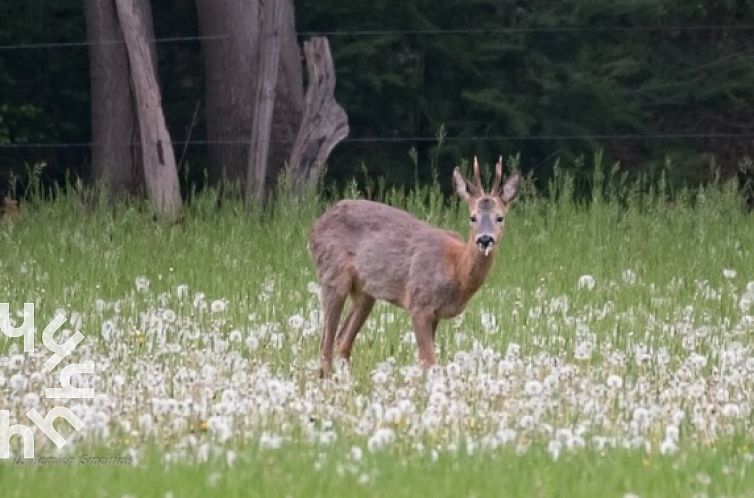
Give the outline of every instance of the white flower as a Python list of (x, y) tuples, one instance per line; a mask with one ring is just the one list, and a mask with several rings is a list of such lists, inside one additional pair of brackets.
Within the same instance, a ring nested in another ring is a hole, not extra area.
[(267, 449), (279, 449), (282, 445), (283, 440), (280, 436), (273, 434), (269, 432), (263, 432), (260, 438), (259, 444), (260, 448)]
[(219, 299), (214, 301), (211, 304), (210, 309), (212, 313), (221, 313), (227, 310), (227, 302), (224, 300)]
[(543, 389), (542, 385), (539, 381), (535, 380), (529, 380), (525, 385), (524, 389), (527, 395), (534, 397), (538, 396), (542, 393)]
[(674, 425), (668, 425), (665, 429), (665, 439), (670, 440), (677, 443), (678, 442), (680, 433), (678, 427)]
[(733, 417), (737, 417), (740, 413), (738, 405), (733, 403), (728, 403), (723, 406), (722, 411), (723, 416), (732, 418)]
[(367, 446), (370, 452), (378, 451), (386, 447), (391, 444), (395, 438), (395, 434), (392, 429), (383, 427), (377, 430), (368, 440)]
[(549, 442), (548, 447), (548, 451), (553, 459), (553, 460), (557, 460), (559, 456), (560, 452), (562, 448), (562, 444), (559, 440), (555, 439)]
[(372, 376), (372, 380), (374, 384), (381, 385), (387, 382), (388, 378), (386, 373), (382, 370), (378, 370), (374, 372)]
[(303, 326), (305, 321), (302, 315), (297, 314), (290, 317), (289, 316), (288, 322), (289, 326), (295, 329), (299, 329)]
[(484, 312), (481, 315), (481, 320), (482, 326), (486, 331), (490, 332), (496, 330), (496, 317), (492, 313)]
[(351, 454), (351, 459), (357, 462), (361, 461), (363, 452), (361, 448), (354, 445), (351, 449), (350, 456)]
[(621, 388), (623, 384), (623, 380), (620, 376), (616, 375), (611, 375), (607, 378), (606, 385), (612, 389), (616, 390)]
[(10, 377), (9, 384), (12, 390), (17, 391), (21, 391), (25, 390), (28, 384), (28, 380), (27, 377), (21, 374), (15, 374)]
[(664, 455), (668, 455), (672, 454), (676, 452), (678, 448), (675, 442), (667, 438), (663, 440), (660, 446), (660, 453)]
[(20, 371), (23, 366), (25, 360), (25, 356), (21, 354), (16, 354), (10, 357), (8, 364), (8, 368), (12, 371)]
[(138, 276), (135, 280), (135, 284), (137, 292), (145, 292), (149, 289), (150, 282), (148, 278), (144, 276)]
[(274, 333), (270, 335), (270, 343), (273, 348), (277, 350), (279, 350), (282, 348), (284, 340), (284, 335), (281, 333)]
[(574, 355), (577, 360), (588, 360), (591, 356), (593, 348), (593, 343), (586, 341), (577, 344)]
[(594, 289), (596, 283), (594, 277), (590, 275), (586, 274), (581, 276), (578, 280), (578, 289), (585, 289), (590, 290)]
[(732, 269), (723, 269), (722, 273), (723, 273), (724, 278), (729, 279), (734, 279), (737, 275), (737, 274), (736, 270)]
[(181, 284), (176, 287), (176, 295), (180, 300), (184, 299), (188, 297), (189, 291), (189, 286), (185, 284)]
[(622, 272), (622, 280), (627, 284), (631, 285), (636, 283), (637, 279), (636, 273), (630, 269), (627, 269)]
[(252, 352), (256, 350), (259, 346), (259, 342), (257, 338), (252, 334), (250, 334), (246, 339), (245, 343), (249, 351)]
[(162, 312), (162, 319), (169, 323), (174, 323), (177, 317), (176, 312), (171, 309), (164, 309)]
[(194, 308), (201, 310), (206, 310), (207, 306), (205, 298), (205, 294), (201, 292), (197, 292), (194, 296), (193, 304)]
[(754, 293), (750, 293), (748, 291), (742, 295), (739, 301), (739, 308), (742, 314), (747, 314), (752, 307), (754, 303)]

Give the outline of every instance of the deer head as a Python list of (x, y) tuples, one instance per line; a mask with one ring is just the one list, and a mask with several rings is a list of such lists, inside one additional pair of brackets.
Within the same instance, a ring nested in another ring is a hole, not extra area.
[(521, 176), (516, 172), (503, 183), (503, 166), (501, 155), (495, 167), (495, 178), (489, 193), (485, 193), (481, 180), (478, 161), (474, 156), (473, 167), (473, 183), (463, 177), (458, 166), (453, 171), (453, 182), (456, 193), (468, 205), (470, 227), (469, 242), (473, 244), (487, 257), (500, 240), (503, 234), (506, 215), (511, 204), (517, 196), (521, 182)]

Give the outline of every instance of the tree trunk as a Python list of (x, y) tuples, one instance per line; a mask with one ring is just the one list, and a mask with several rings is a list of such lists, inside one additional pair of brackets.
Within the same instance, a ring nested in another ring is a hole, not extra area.
[(201, 41), (205, 76), (205, 108), (207, 123), (207, 138), (209, 142), (210, 179), (216, 183), (222, 180), (236, 181), (244, 185), (248, 160), (248, 140), (251, 133), (252, 114), (257, 68), (256, 46), (259, 35), (259, 14), (260, 6), (258, 0), (196, 0), (200, 35), (208, 38)]
[(141, 147), (147, 193), (154, 212), (161, 218), (173, 220), (179, 216), (181, 201), (177, 170), (171, 139), (166, 124), (162, 108), (160, 91), (155, 71), (156, 63), (150, 41), (155, 37), (150, 25), (151, 13), (148, 0), (115, 0), (118, 16), (125, 40), (130, 64), (130, 72), (141, 136)]
[(273, 187), (282, 170), (288, 163), (293, 145), (300, 127), (304, 106), (304, 97), (302, 53), (299, 46), (295, 24), (295, 16), (293, 0), (280, 0), (283, 4), (281, 35), (281, 45), (271, 133), (271, 139), (267, 175), (267, 188)]
[(290, 166), (295, 182), (300, 185), (317, 181), (332, 150), (337, 144), (348, 136), (349, 130), (347, 115), (342, 107), (335, 101), (334, 94), (336, 80), (334, 66), (327, 39), (323, 37), (316, 37), (304, 43), (309, 80), (307, 89), (304, 114), (296, 140), (291, 153)]
[[(200, 35), (209, 39), (202, 40), (202, 52), (205, 72), (207, 136), (209, 142), (210, 178), (215, 183), (223, 179), (239, 182), (242, 186), (246, 186), (250, 147), (248, 142), (251, 136), (260, 60), (259, 52), (262, 3), (258, 0), (196, 0)], [(266, 186), (272, 185), (288, 157), (299, 126), (303, 108), (303, 80), (300, 51), (297, 41), (292, 0), (266, 0), (271, 3), (282, 2), (282, 26), (280, 30), (280, 54), (269, 148)]]
[(265, 202), (267, 171), (275, 96), (275, 89), (277, 84), (281, 39), (280, 32), (284, 3), (280, 0), (264, 0), (262, 4), (262, 25), (260, 39), (258, 44), (259, 62), (255, 97), (253, 107), (253, 115), (249, 153), (249, 159), (245, 192), (245, 199), (247, 207), (251, 205), (252, 201), (261, 204)]
[(90, 62), (92, 146), (91, 155), (93, 181), (104, 186), (112, 196), (117, 197), (126, 194), (136, 194), (143, 186), (144, 178), (139, 146), (139, 130), (134, 108), (134, 98), (129, 82), (129, 62), (114, 2), (110, 0), (85, 0), (85, 6)]

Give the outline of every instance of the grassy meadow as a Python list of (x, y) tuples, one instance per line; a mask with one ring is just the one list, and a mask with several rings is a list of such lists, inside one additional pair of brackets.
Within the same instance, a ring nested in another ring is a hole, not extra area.
[[(716, 185), (694, 192), (676, 192), (672, 202), (660, 195), (598, 183), (589, 202), (573, 202), (573, 179), (563, 175), (551, 185), (550, 197), (525, 194), (508, 215), (505, 235), (490, 277), (459, 318), (441, 322), (437, 336), (439, 366), (425, 373), (417, 367), (410, 319), (404, 311), (380, 302), (357, 339), (350, 368), (339, 364), (332, 379), (321, 381), (316, 375), (321, 317), (316, 279), (306, 249), (306, 232), (328, 202), (284, 196), (266, 213), (246, 213), (240, 203), (207, 192), (192, 199), (180, 224), (156, 224), (143, 205), (83, 201), (75, 189), (46, 201), (30, 201), (14, 221), (0, 223), (0, 302), (8, 302), (16, 322), (24, 302), (35, 302), (37, 335), (58, 310), (69, 319), (56, 339), (80, 330), (86, 338), (61, 364), (92, 361), (95, 373), (74, 375), (74, 385), (95, 389), (93, 400), (46, 400), (45, 387), (59, 386), (58, 372), (42, 368), (49, 354), (38, 339), (36, 351), (23, 353), (20, 339), (0, 338), (0, 410), (10, 410), (12, 423), (30, 423), (24, 414), (33, 407), (43, 414), (58, 403), (69, 407), (85, 424), (77, 433), (62, 421), (55, 426), (72, 441), (59, 450), (37, 431), (36, 463), (17, 459), (21, 445), (11, 444), (14, 458), (0, 463), (0, 496), (367, 496), (601, 496), (605, 497), (754, 496), (754, 221), (730, 185)], [(402, 207), (431, 223), (466, 234), (467, 214), (433, 187), (409, 193), (387, 192), (382, 200)], [(351, 187), (347, 196), (364, 195)]]

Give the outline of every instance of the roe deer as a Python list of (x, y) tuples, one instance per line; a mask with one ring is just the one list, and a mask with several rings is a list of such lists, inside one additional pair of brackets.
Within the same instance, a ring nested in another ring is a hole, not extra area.
[[(309, 249), (320, 281), (323, 312), (323, 330), (320, 346), (320, 376), (328, 376), (332, 367), (333, 349), (336, 343), (340, 357), (350, 360), (353, 343), (378, 298), (408, 310), (411, 316), (418, 349), (418, 358), (422, 367), (427, 368), (436, 363), (434, 348), (436, 328), (440, 319), (453, 317), (461, 313), (471, 297), (483, 283), (493, 263), (495, 251), (503, 234), (505, 217), (518, 192), (522, 177), (516, 172), (502, 183), (502, 157), (496, 165), (495, 178), (490, 193), (485, 193), (481, 182), (478, 163), (475, 156), (473, 182), (466, 180), (456, 166), (453, 172), (453, 183), (456, 194), (468, 205), (470, 225), (467, 243), (456, 233), (431, 226), (398, 209), (380, 203), (364, 200), (343, 200), (330, 207), (315, 223), (309, 235)], [(336, 335), (346, 296), (352, 301), (350, 311)]]

